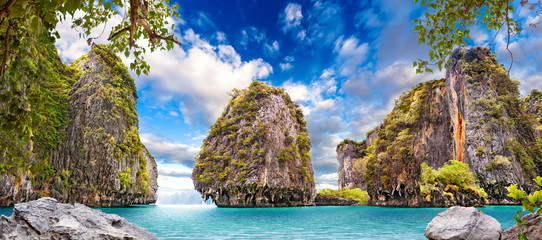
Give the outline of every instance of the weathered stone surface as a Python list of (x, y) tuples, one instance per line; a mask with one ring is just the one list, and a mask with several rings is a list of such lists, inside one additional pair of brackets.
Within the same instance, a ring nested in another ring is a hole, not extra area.
[[(531, 141), (535, 139), (526, 139), (517, 131), (522, 127), (514, 120), (520, 116), (519, 92), (516, 85), (509, 77), (507, 73), (500, 65), (488, 49), (483, 48), (465, 49), (455, 50), (451, 57), (453, 63), (447, 73), (446, 87), (449, 101), (454, 150), (453, 158), (466, 163), (479, 178), (481, 186), (487, 191), (490, 204), (508, 200), (506, 187), (512, 184), (517, 184), (524, 189), (532, 189), (530, 181), (535, 175), (534, 171), (520, 161), (528, 161), (519, 157), (518, 148), (523, 148), (519, 142)], [(496, 164), (496, 159), (507, 159)]]
[(157, 167), (154, 159), (139, 139), (136, 105), (137, 95), (133, 80), (129, 75), (126, 68), (105, 46), (94, 46), (90, 53), (76, 63), (83, 73), (70, 92), (69, 99), (68, 112), (71, 120), (66, 128), (66, 135), (53, 152), (51, 161), (58, 173), (69, 172), (69, 175), (53, 184), (62, 185), (62, 181), (69, 181), (74, 183), (68, 189), (58, 188), (51, 189), (51, 196), (57, 198), (60, 202), (80, 203), (90, 206), (107, 207), (154, 203), (156, 199), (157, 183)]
[[(542, 94), (538, 91), (534, 91), (522, 102), (519, 98), (518, 83), (510, 79), (507, 73), (488, 49), (481, 48), (465, 49), (456, 50), (451, 57), (452, 63), (444, 79), (431, 81), (419, 84), (410, 91), (401, 95), (391, 113), (386, 116), (383, 123), (367, 134), (365, 156), (360, 158), (358, 153), (344, 148), (338, 155), (340, 184), (347, 186), (367, 186), (367, 190), (371, 198), (370, 205), (388, 206), (445, 206), (469, 204), (518, 204), (515, 200), (508, 197), (506, 187), (515, 183), (527, 192), (534, 191), (531, 179), (542, 172), (542, 164), (535, 159), (542, 159), (542, 151), (539, 144), (542, 125), (541, 110)], [(423, 198), (420, 194), (421, 163), (425, 163), (436, 170), (452, 159), (467, 163), (477, 179), (479, 184), (488, 194), (487, 201), (476, 198), (468, 199), (471, 195), (467, 192), (457, 192), (458, 196), (448, 198), (445, 194)], [(359, 169), (345, 166), (364, 166)], [(458, 203), (462, 196), (466, 198)]]
[(454, 206), (445, 211), (438, 214), (428, 225), (424, 234), (428, 239), (441, 240), (449, 239), (460, 240), (499, 240), (500, 234), (503, 230), (500, 223), (495, 219), (472, 207), (464, 207)]
[(523, 232), (527, 238), (527, 239), (532, 240), (542, 239), (542, 215), (529, 213), (530, 214), (525, 215), (522, 219), (527, 221), (527, 223), (523, 224), (519, 227), (515, 225), (506, 230), (501, 233), (501, 240), (517, 240), (520, 229), (523, 229)]
[(359, 188), (364, 191), (368, 188), (361, 176), (366, 173), (366, 168), (361, 165), (356, 166), (356, 162), (358, 162), (360, 158), (364, 157), (363, 150), (367, 148), (365, 142), (358, 142), (346, 139), (338, 145), (336, 150), (338, 163), (338, 179), (339, 189), (347, 187), (351, 189), (355, 188)]
[[(136, 107), (137, 95), (134, 81), (121, 61), (107, 46), (94, 45), (89, 53), (77, 60), (70, 66), (64, 65), (56, 53), (47, 52), (46, 48), (42, 49), (39, 66), (44, 69), (43, 79), (38, 79), (41, 90), (33, 95), (41, 96), (36, 99), (30, 98), (34, 111), (44, 119), (49, 119), (45, 124), (33, 126), (34, 135), (25, 150), (28, 157), (22, 160), (22, 165), (8, 164), (9, 168), (0, 175), (0, 206), (9, 206), (19, 202), (34, 200), (42, 196), (52, 196), (60, 202), (79, 203), (94, 207), (126, 206), (132, 204), (147, 204), (156, 202), (157, 180), (157, 167), (154, 159), (141, 142), (139, 137)], [(0, 163), (12, 161), (0, 158)]]
[(15, 204), (13, 214), (9, 217), (1, 216), (0, 227), (0, 238), (5, 239), (110, 239), (138, 239), (145, 240), (158, 239), (155, 235), (127, 221), (123, 218), (114, 214), (106, 214), (98, 210), (94, 210), (81, 204), (74, 205), (57, 203), (55, 199), (46, 197), (30, 202)]
[(294, 104), (283, 90), (271, 87), (259, 82), (253, 82), (247, 89), (233, 93), (233, 96), (222, 115), (211, 128), (209, 134), (203, 143), (202, 149), (197, 157), (192, 176), (196, 190), (200, 192), (206, 201), (210, 196), (218, 207), (266, 207), (314, 205), (315, 187), (312, 164), (310, 157), (310, 142), (301, 110)]

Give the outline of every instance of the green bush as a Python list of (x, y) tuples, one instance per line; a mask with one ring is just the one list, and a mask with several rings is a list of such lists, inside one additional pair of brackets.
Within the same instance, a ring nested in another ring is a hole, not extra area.
[(491, 161), (487, 164), (486, 169), (489, 170), (498, 169), (502, 168), (511, 164), (510, 160), (506, 157), (499, 155), (497, 155), (494, 160)]
[(324, 197), (345, 198), (343, 199), (351, 200), (355, 200), (361, 203), (366, 203), (370, 198), (367, 192), (362, 190), (358, 188), (351, 189), (347, 187), (337, 190), (335, 190), (328, 188), (318, 191), (317, 195)]
[[(522, 219), (522, 214), (526, 211), (536, 214), (540, 214), (542, 211), (542, 192), (539, 190), (530, 195), (526, 196), (524, 190), (520, 190), (515, 183), (507, 188), (509, 193), (507, 196), (514, 198), (514, 199), (522, 202), (523, 209), (517, 212), (514, 218), (518, 227), (522, 224), (527, 223), (527, 221)], [(538, 176), (534, 180), (538, 186), (542, 187), (542, 177)], [(517, 239), (527, 239), (522, 228), (519, 234)]]
[(421, 164), (422, 170), (420, 190), (422, 194), (426, 194), (430, 193), (431, 189), (435, 188), (438, 183), (445, 185), (450, 185), (458, 187), (466, 190), (471, 189), (481, 196), (485, 198), (488, 196), (484, 189), (480, 187), (476, 184), (476, 180), (472, 171), (469, 169), (468, 164), (460, 162), (456, 160), (451, 160), (442, 167), (437, 170), (435, 170), (426, 164), (424, 163)]

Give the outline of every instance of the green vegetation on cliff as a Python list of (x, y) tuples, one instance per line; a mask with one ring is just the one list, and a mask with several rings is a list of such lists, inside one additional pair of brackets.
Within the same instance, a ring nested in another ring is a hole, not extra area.
[[(268, 150), (262, 141), (264, 136), (269, 133), (269, 123), (265, 123), (257, 119), (260, 109), (268, 102), (267, 98), (272, 95), (277, 95), (285, 99), (290, 115), (295, 117), (295, 128), (300, 133), (294, 138), (287, 130), (283, 131), (286, 136), (285, 145), (278, 154), (279, 164), (291, 164), (295, 161), (301, 161), (301, 166), (293, 170), (303, 176), (303, 181), (310, 182), (314, 180), (306, 164), (310, 162), (310, 149), (311, 145), (306, 128), (306, 124), (302, 112), (290, 99), (283, 89), (270, 87), (263, 83), (255, 81), (245, 90), (235, 90), (229, 95), (233, 96), (227, 105), (226, 110), (211, 127), (209, 133), (196, 160), (196, 165), (199, 170), (196, 175), (196, 180), (208, 183), (234, 185), (245, 182), (245, 178), (248, 162), (258, 162), (263, 164), (265, 155)], [(213, 147), (208, 139), (216, 138), (219, 137), (225, 138), (220, 144), (215, 142)]]
[[(93, 45), (91, 52), (80, 58), (70, 65), (63, 64), (53, 46), (44, 46), (39, 49), (39, 58), (35, 64), (38, 71), (32, 77), (37, 84), (31, 84), (26, 93), (30, 111), (28, 122), (33, 134), (29, 141), (20, 141), (17, 148), (1, 147), (0, 152), (0, 177), (6, 177), (7, 185), (0, 189), (0, 205), (11, 204), (32, 195), (57, 197), (60, 201), (67, 201), (67, 197), (74, 201), (80, 201), (82, 196), (93, 194), (137, 194), (149, 197), (154, 194), (151, 185), (149, 162), (152, 157), (146, 150), (139, 137), (136, 104), (137, 95), (134, 81), (119, 57), (114, 54), (108, 45)], [(24, 188), (27, 196), (21, 197), (19, 186), (29, 179), (32, 188)], [(11, 129), (0, 129), (0, 138), (13, 135)], [(101, 206), (99, 201), (86, 204)], [(9, 190), (11, 184), (15, 185), (15, 192)], [(96, 172), (97, 169), (107, 169), (102, 173)], [(97, 168), (89, 171), (85, 167)]]
[[(425, 163), (421, 164), (422, 169), (420, 191), (423, 196), (428, 196), (431, 194), (431, 190), (438, 189), (438, 184), (442, 184), (446, 188), (452, 188), (455, 192), (460, 189), (467, 190), (472, 190), (481, 197), (486, 198), (487, 194), (483, 188), (476, 184), (476, 180), (474, 174), (469, 168), (468, 164), (460, 162), (456, 160), (451, 160), (442, 167), (436, 170), (430, 167)], [(443, 192), (446, 194), (452, 194), (445, 191)]]
[[(245, 90), (234, 90), (231, 94), (231, 98), (223, 113), (210, 128), (209, 134), (204, 140), (199, 154), (196, 158), (192, 177), (196, 190), (200, 191), (204, 198), (211, 195), (216, 200), (227, 201), (229, 194), (236, 194), (235, 199), (228, 202), (215, 202), (220, 206), (278, 206), (309, 205), (313, 203), (314, 195), (314, 180), (310, 152), (311, 145), (302, 111), (281, 88), (274, 88), (260, 82), (255, 81)], [(258, 202), (253, 201), (255, 197)]]
[(343, 198), (347, 200), (355, 200), (363, 204), (367, 202), (371, 199), (370, 198), (367, 192), (362, 190), (358, 188), (351, 189), (347, 187), (341, 189), (335, 190), (328, 188), (323, 189), (317, 192), (317, 195), (326, 198)]
[[(444, 87), (445, 83), (444, 79), (417, 84), (411, 91), (404, 93), (395, 101), (396, 105), (390, 114), (388, 114), (384, 120), (383, 128), (378, 132), (377, 136), (372, 145), (363, 150), (365, 156), (356, 162), (359, 170), (363, 167), (368, 170), (363, 179), (371, 187), (376, 185), (386, 187), (393, 183), (397, 183), (400, 179), (405, 179), (409, 177), (414, 177), (418, 171), (414, 165), (418, 165), (422, 162), (415, 163), (414, 152), (414, 142), (417, 132), (413, 129), (421, 129), (421, 123), (439, 117), (429, 113), (429, 109), (431, 105), (429, 101), (431, 95), (435, 88), (440, 87)], [(390, 163), (402, 163), (405, 168), (410, 168), (404, 171), (392, 168), (399, 165)]]
[[(23, 174), (29, 170), (32, 175), (32, 179), (34, 183), (48, 181), (56, 172), (50, 162), (50, 154), (58, 142), (63, 138), (64, 132), (64, 127), (69, 121), (67, 112), (68, 94), (79, 75), (79, 70), (63, 64), (54, 47), (52, 46), (41, 46), (36, 54), (38, 56), (37, 61), (34, 65), (37, 71), (28, 71), (29, 77), (36, 79), (36, 84), (32, 84), (26, 91), (28, 104), (27, 108), (30, 110), (29, 118), (25, 120), (28, 125), (32, 130), (31, 142), (24, 142), (25, 139), (19, 139), (8, 126), (0, 130), (0, 136), (10, 138), (11, 143), (7, 143), (2, 140), (3, 144), (0, 150), (0, 174), (6, 172), (15, 176)], [(6, 124), (11, 120), (2, 118), (2, 125)]]

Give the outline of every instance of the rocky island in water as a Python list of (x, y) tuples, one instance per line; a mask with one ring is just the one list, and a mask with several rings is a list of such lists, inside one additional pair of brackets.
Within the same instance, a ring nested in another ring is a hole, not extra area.
[(196, 159), (192, 176), (196, 190), (200, 192), (206, 201), (210, 196), (218, 207), (270, 207), (314, 205), (315, 191), (315, 185), (310, 153), (311, 145), (302, 111), (290, 98), (283, 89), (271, 87), (261, 82), (252, 82), (247, 89), (234, 91), (231, 98), (222, 115), (211, 128)]
[(140, 141), (138, 129), (138, 116), (136, 110), (137, 91), (133, 79), (120, 59), (106, 45), (93, 45), (91, 51), (70, 65), (63, 65), (54, 47), (42, 47), (37, 64), (42, 75), (36, 81), (27, 92), (33, 115), (33, 135), (29, 143), (24, 143), (24, 149), (13, 149), (0, 158), (0, 207), (6, 207), (21, 202), (25, 202), (48, 196), (65, 203), (80, 203), (94, 207), (104, 207), (127, 206), (131, 204), (148, 204), (156, 202), (157, 180), (157, 168), (155, 160)]
[[(519, 204), (508, 196), (507, 187), (514, 183), (527, 192), (535, 191), (533, 179), (542, 173), (542, 142), (540, 134), (542, 123), (542, 92), (534, 90), (525, 98), (521, 100), (518, 88), (519, 82), (511, 80), (507, 72), (497, 61), (494, 55), (486, 48), (465, 48), (454, 51), (450, 68), (446, 72), (446, 78), (418, 84), (410, 91), (402, 94), (391, 113), (387, 115), (382, 124), (368, 133), (365, 140), (360, 142), (346, 139), (337, 146), (339, 187), (359, 188), (367, 191), (370, 196), (369, 205), (412, 207), (447, 207), (455, 205), (472, 206), (481, 206), (485, 204)], [(464, 171), (466, 176), (473, 177), (470, 184), (461, 184), (446, 182), (445, 171)]]

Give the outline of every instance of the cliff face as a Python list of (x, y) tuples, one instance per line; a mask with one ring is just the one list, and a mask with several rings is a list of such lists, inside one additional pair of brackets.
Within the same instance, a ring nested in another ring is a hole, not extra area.
[(219, 207), (265, 207), (314, 205), (315, 187), (310, 152), (311, 145), (301, 110), (292, 102), (287, 94), (281, 89), (273, 88), (259, 82), (253, 82), (248, 89), (234, 92), (232, 98), (221, 116), (211, 128), (207, 137), (203, 142), (202, 149), (197, 157), (192, 176), (196, 190), (200, 192), (205, 200), (210, 197)]
[(105, 46), (95, 45), (89, 53), (69, 66), (63, 66), (57, 56), (42, 59), (42, 64), (55, 63), (52, 77), (41, 79), (42, 87), (39, 91), (35, 91), (35, 110), (37, 116), (45, 116), (46, 122), (40, 121), (33, 122), (34, 134), (29, 151), (29, 159), (22, 162), (22, 171), (7, 170), (2, 176), (2, 181), (12, 181), (3, 186), (7, 191), (0, 188), (3, 198), (0, 203), (3, 207), (18, 202), (32, 200), (42, 196), (50, 196), (56, 198), (59, 202), (82, 203), (89, 206), (98, 207), (126, 206), (132, 204), (148, 204), (156, 201), (157, 179), (156, 163), (139, 138), (136, 105), (137, 96), (134, 82), (121, 60)]
[[(455, 159), (468, 164), (480, 184), (487, 192), (488, 203), (495, 204), (510, 203), (505, 187), (511, 184), (517, 184), (528, 190), (532, 190), (531, 178), (540, 172), (541, 160), (536, 127), (533, 123), (537, 100), (527, 99), (522, 104), (519, 99), (518, 84), (510, 79), (505, 71), (486, 48), (456, 50), (451, 58), (452, 64), (446, 75), (446, 79), (431, 81), (417, 85), (398, 99), (395, 107), (381, 125), (367, 135), (366, 156), (360, 159), (356, 153), (349, 153), (351, 158), (357, 158), (355, 165), (366, 165), (365, 174), (357, 168), (353, 175), (364, 175), (360, 184), (357, 179), (344, 178), (347, 174), (339, 174), (339, 180), (345, 186), (367, 184), (372, 205), (410, 206), (444, 206), (469, 202), (468, 198), (472, 193), (454, 190), (454, 197), (448, 200), (444, 194), (449, 194), (451, 190), (444, 185), (441, 190), (433, 189), (430, 197), (420, 194), (421, 162), (435, 169), (442, 167), (448, 160)], [(349, 157), (344, 154), (338, 154), (339, 165)]]
[(532, 126), (526, 126), (524, 121), (527, 117), (523, 111), (519, 99), (518, 83), (511, 80), (506, 72), (487, 49), (479, 48), (471, 50), (464, 49), (453, 52), (451, 69), (447, 72), (447, 88), (450, 105), (450, 113), (452, 121), (452, 130), (454, 149), (454, 159), (467, 163), (479, 178), (481, 186), (488, 192), (490, 202), (495, 204), (506, 198), (508, 191), (504, 188), (512, 184), (517, 184), (528, 190), (532, 190), (531, 181), (536, 174), (533, 149), (527, 149), (526, 144), (535, 141), (533, 137)]
[(367, 186), (363, 179), (362, 175), (366, 173), (366, 167), (355, 163), (362, 163), (359, 158), (363, 158), (366, 155), (365, 150), (367, 147), (365, 141), (359, 142), (348, 139), (345, 139), (338, 145), (336, 150), (338, 163), (338, 180), (339, 188), (343, 188), (347, 187), (351, 189), (358, 188), (362, 190), (366, 190)]

